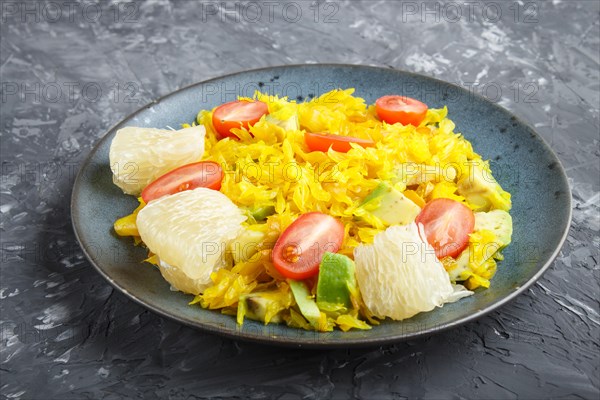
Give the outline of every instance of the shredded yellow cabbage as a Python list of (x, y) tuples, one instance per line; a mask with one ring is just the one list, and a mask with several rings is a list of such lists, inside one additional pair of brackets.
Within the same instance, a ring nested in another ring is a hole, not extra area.
[[(486, 198), (481, 198), (478, 187), (469, 188), (469, 174), (489, 173), (489, 166), (473, 149), (471, 144), (459, 133), (454, 132), (455, 124), (447, 118), (447, 108), (428, 110), (424, 121), (418, 126), (381, 123), (373, 106), (368, 106), (363, 99), (353, 96), (354, 89), (331, 91), (309, 101), (301, 103), (257, 92), (253, 98), (267, 104), (269, 113), (248, 129), (231, 130), (241, 139), (219, 138), (212, 124), (212, 110), (201, 110), (192, 125), (203, 124), (207, 130), (203, 160), (219, 162), (225, 173), (220, 191), (240, 207), (274, 207), (275, 213), (267, 218), (265, 239), (259, 244), (260, 257), (214, 272), (211, 277), (212, 285), (190, 303), (213, 309), (224, 309), (229, 313), (237, 311), (238, 322), (242, 323), (248, 311), (240, 298), (253, 293), (268, 293), (270, 311), (266, 323), (279, 314), (289, 326), (307, 329), (314, 329), (298, 311), (287, 286), (270, 261), (270, 252), (279, 235), (301, 214), (317, 210), (339, 219), (345, 225), (345, 239), (339, 252), (353, 258), (353, 249), (361, 243), (372, 243), (374, 236), (386, 228), (385, 224), (360, 204), (364, 198), (383, 181), (388, 181), (420, 207), (434, 198), (450, 198), (461, 202), (475, 210), (490, 208), (510, 209), (510, 194), (504, 192), (493, 178), (492, 187), (495, 192)], [(486, 245), (494, 241), (493, 232), (483, 231), (472, 233), (470, 241), (471, 252), (467, 270), (460, 272), (460, 278), (469, 289), (488, 287), (496, 269), (495, 258), (487, 254)], [(377, 145), (365, 148), (354, 144), (348, 153), (310, 151), (305, 143), (304, 131), (326, 132), (373, 140)], [(377, 321), (363, 304), (359, 294), (352, 295), (353, 309), (344, 315), (322, 316), (318, 330), (330, 330), (334, 325), (345, 331), (352, 328), (367, 329)], [(118, 234), (135, 234), (130, 218), (126, 217), (114, 224)], [(456, 259), (442, 260), (448, 272), (456, 267)], [(412, 168), (416, 172), (412, 175), (404, 173)]]
[[(352, 258), (353, 248), (362, 242), (370, 243), (375, 235), (386, 227), (359, 206), (361, 200), (377, 186), (380, 180), (394, 180), (397, 176), (397, 167), (399, 163), (453, 166), (457, 171), (459, 177), (466, 172), (467, 161), (482, 158), (474, 152), (470, 143), (454, 131), (454, 123), (446, 118), (447, 109), (429, 110), (424, 124), (419, 127), (386, 124), (379, 121), (373, 106), (367, 106), (363, 99), (352, 96), (353, 89), (332, 91), (310, 101), (298, 104), (283, 98), (257, 93), (254, 98), (267, 104), (271, 116), (278, 115), (283, 119), (297, 114), (301, 130), (284, 130), (265, 116), (247, 131), (243, 129), (234, 130), (243, 140), (219, 139), (212, 125), (212, 111), (200, 111), (197, 122), (207, 128), (205, 159), (218, 162), (226, 168), (221, 191), (240, 207), (274, 206), (282, 230), (301, 214), (310, 211), (320, 211), (340, 219), (345, 225), (347, 234), (340, 252)], [(308, 151), (305, 143), (303, 130), (324, 131), (374, 140), (378, 144), (372, 148), (353, 147), (348, 153)], [(444, 181), (425, 182), (413, 191), (426, 201), (439, 197), (446, 197), (465, 202), (464, 198), (456, 194), (457, 183)], [(423, 189), (428, 185), (432, 186), (430, 190)]]
[[(269, 113), (248, 130), (238, 129), (233, 131), (241, 140), (227, 138), (220, 140), (212, 125), (212, 111), (200, 111), (196, 122), (207, 127), (207, 133), (204, 159), (216, 161), (226, 168), (221, 191), (240, 207), (258, 207), (273, 206), (276, 213), (268, 218), (266, 242), (273, 244), (279, 235), (302, 213), (313, 211), (324, 212), (341, 220), (345, 227), (345, 239), (339, 252), (352, 258), (354, 248), (361, 243), (372, 243), (374, 236), (387, 227), (364, 207), (360, 207), (362, 200), (383, 180), (390, 180), (418, 205), (436, 198), (449, 198), (462, 202), (475, 209), (466, 198), (458, 194), (458, 182), (470, 173), (473, 165), (486, 165), (467, 140), (454, 131), (455, 125), (447, 116), (447, 109), (429, 109), (423, 123), (418, 127), (386, 124), (379, 121), (373, 106), (368, 106), (363, 99), (352, 96), (354, 89), (332, 91), (310, 101), (301, 103), (256, 92), (254, 99), (267, 103)], [(213, 286), (200, 296), (202, 305), (210, 308), (232, 304), (233, 299), (251, 291), (251, 279), (228, 272), (215, 273)], [(315, 132), (327, 132), (374, 140), (377, 146), (370, 148), (363, 148), (357, 145), (346, 153), (309, 151), (304, 140), (304, 130)], [(472, 259), (469, 263), (469, 272), (462, 277), (468, 288), (487, 287), (497, 265), (492, 257), (484, 258), (478, 247), (474, 246)], [(357, 310), (372, 323), (377, 322), (358, 301), (351, 313), (328, 319), (328, 325), (336, 325), (344, 330), (352, 328), (368, 329), (369, 325), (358, 319)], [(403, 182), (398, 169), (399, 164), (439, 170), (440, 174), (424, 178), (417, 184), (407, 188), (411, 182)], [(288, 325), (308, 329), (312, 326), (292, 307), (284, 317)], [(471, 244), (489, 240), (485, 232), (472, 234)], [(297, 129), (283, 129), (281, 125), (292, 118), (298, 118)], [(273, 280), (278, 281), (277, 271), (269, 275)], [(243, 319), (243, 311), (238, 310), (238, 320)], [(328, 327), (321, 321), (320, 331)], [(263, 244), (263, 248), (270, 249), (272, 245)]]

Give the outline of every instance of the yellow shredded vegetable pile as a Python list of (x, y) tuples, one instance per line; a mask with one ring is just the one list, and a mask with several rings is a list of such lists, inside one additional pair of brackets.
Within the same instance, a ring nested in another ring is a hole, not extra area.
[[(447, 109), (429, 109), (424, 121), (418, 126), (381, 123), (373, 106), (368, 106), (363, 99), (353, 96), (354, 89), (336, 90), (302, 103), (260, 93), (253, 98), (268, 104), (269, 113), (248, 130), (235, 128), (233, 132), (242, 140), (220, 139), (212, 126), (212, 110), (201, 110), (193, 124), (203, 124), (207, 130), (203, 160), (211, 160), (221, 164), (225, 173), (220, 191), (241, 208), (273, 206), (276, 211), (259, 227), (266, 235), (259, 247), (259, 255), (251, 259), (214, 272), (211, 277), (213, 284), (192, 302), (206, 308), (215, 309), (238, 316), (238, 322), (242, 323), (246, 311), (238, 307), (239, 297), (256, 292), (268, 292), (278, 300), (268, 313), (265, 323), (280, 315), (289, 326), (312, 329), (296, 308), (289, 286), (270, 263), (270, 250), (282, 231), (301, 214), (312, 211), (319, 211), (339, 219), (345, 226), (345, 239), (339, 252), (353, 259), (353, 250), (361, 243), (372, 243), (375, 235), (388, 227), (360, 205), (364, 198), (383, 181), (393, 182), (394, 187), (420, 207), (434, 198), (450, 198), (464, 203), (475, 211), (481, 210), (481, 205), (470, 203), (457, 192), (461, 179), (477, 169), (489, 172), (489, 166), (473, 149), (470, 143), (454, 130), (456, 125), (447, 117)], [(485, 258), (481, 250), (496, 239), (491, 231), (480, 231), (471, 235), (472, 254), (468, 269), (462, 271), (459, 278), (469, 288), (488, 287), (497, 266), (493, 257)], [(309, 151), (305, 143), (304, 131), (327, 132), (373, 140), (377, 145), (365, 148), (355, 145), (346, 153)], [(319, 330), (330, 330), (334, 325), (344, 330), (354, 328), (369, 329), (367, 322), (376, 323), (356, 293), (352, 301), (356, 303), (355, 311), (336, 317), (325, 316)], [(495, 208), (509, 210), (510, 194), (500, 190)], [(442, 261), (448, 272), (456, 267), (451, 259)], [(253, 225), (257, 223), (250, 217), (246, 224)], [(295, 124), (297, 117), (297, 129), (286, 129)]]
[[(373, 106), (367, 106), (362, 98), (352, 97), (353, 89), (329, 92), (309, 102), (300, 103), (258, 93), (255, 97), (268, 105), (271, 116), (282, 119), (298, 113), (300, 126), (314, 132), (324, 131), (374, 140), (378, 145), (373, 148), (355, 147), (347, 153), (329, 152), (308, 152), (302, 130), (286, 131), (264, 117), (248, 131), (240, 129), (234, 131), (242, 140), (220, 139), (212, 127), (210, 111), (201, 111), (196, 121), (207, 128), (205, 159), (215, 161), (227, 167), (221, 191), (239, 206), (274, 206), (277, 214), (268, 220), (273, 228), (282, 231), (301, 214), (310, 211), (319, 211), (341, 219), (346, 228), (346, 237), (340, 253), (352, 257), (352, 250), (360, 243), (371, 243), (374, 235), (385, 228), (384, 224), (359, 207), (361, 201), (382, 181), (396, 178), (399, 163), (410, 163), (459, 167), (458, 175), (466, 174), (467, 161), (482, 159), (473, 150), (470, 143), (454, 131), (454, 123), (446, 118), (447, 109), (430, 110), (420, 127), (382, 124), (378, 119)], [(456, 194), (457, 186), (442, 179), (438, 182), (431, 181), (418, 185), (413, 194), (425, 200), (442, 197), (465, 201)]]

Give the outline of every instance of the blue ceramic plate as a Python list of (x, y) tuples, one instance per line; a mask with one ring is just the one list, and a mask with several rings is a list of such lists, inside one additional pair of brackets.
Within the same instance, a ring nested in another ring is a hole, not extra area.
[[(555, 258), (566, 237), (571, 218), (570, 191), (564, 171), (557, 157), (534, 130), (504, 109), (457, 86), (424, 76), (395, 70), (351, 65), (299, 65), (268, 68), (233, 74), (193, 85), (170, 94), (139, 110), (111, 129), (97, 145), (85, 161), (75, 182), (72, 199), (72, 221), (77, 238), (91, 263), (111, 284), (135, 301), (161, 315), (200, 329), (233, 338), (280, 345), (315, 347), (339, 347), (377, 345), (395, 342), (426, 335), (471, 321), (501, 306), (524, 291), (539, 278)], [(334, 88), (356, 88), (355, 95), (362, 97), (369, 103), (386, 94), (402, 94), (419, 99), (433, 108), (448, 106), (449, 116), (456, 124), (456, 132), (460, 132), (473, 144), (475, 151), (490, 160), (495, 176), (503, 187), (512, 194), (514, 230), (513, 242), (504, 252), (505, 260), (500, 263), (490, 289), (477, 291), (476, 295), (400, 322), (386, 321), (368, 331), (318, 333), (247, 321), (240, 328), (233, 317), (187, 305), (192, 296), (172, 291), (156, 269), (140, 262), (146, 257), (145, 249), (133, 246), (131, 239), (118, 238), (111, 227), (116, 219), (129, 213), (136, 207), (136, 198), (124, 195), (112, 182), (108, 156), (110, 144), (117, 130), (128, 125), (160, 128), (175, 127), (193, 121), (199, 109), (208, 109), (234, 99), (239, 95), (251, 96), (256, 89), (300, 100), (310, 99)]]

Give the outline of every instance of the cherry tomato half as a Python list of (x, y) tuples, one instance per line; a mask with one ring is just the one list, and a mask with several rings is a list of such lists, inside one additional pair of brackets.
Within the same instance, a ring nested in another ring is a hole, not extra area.
[(259, 121), (262, 116), (268, 113), (268, 106), (264, 102), (256, 101), (237, 100), (232, 102), (226, 103), (216, 108), (213, 113), (212, 120), (213, 125), (221, 138), (229, 137), (239, 139), (236, 135), (230, 131), (234, 128), (247, 128)]
[(310, 212), (300, 216), (281, 234), (272, 251), (272, 261), (275, 267), (284, 277), (299, 280), (309, 278), (318, 274), (320, 263), (325, 252), (337, 252), (341, 246), (344, 236), (344, 225), (338, 220), (328, 215), (318, 212)]
[(355, 143), (363, 147), (371, 147), (375, 146), (375, 142), (371, 140), (347, 136), (323, 133), (316, 133), (306, 132), (304, 136), (307, 145), (311, 151), (318, 151), (327, 152), (330, 147), (337, 151), (346, 153), (352, 148), (350, 143)]
[(216, 190), (220, 190), (223, 177), (223, 171), (219, 164), (209, 161), (205, 161), (188, 164), (175, 169), (161, 176), (151, 183), (143, 190), (141, 195), (143, 200), (147, 203), (153, 200), (169, 194), (174, 194), (182, 191), (196, 189), (194, 188), (204, 187)]
[(475, 220), (473, 212), (466, 205), (454, 200), (443, 198), (437, 198), (426, 204), (426, 205), (417, 217), (415, 222), (423, 224), (428, 243), (434, 248), (437, 258), (441, 259), (448, 256), (452, 257), (456, 257), (468, 246), (469, 236), (473, 231)]
[(390, 124), (399, 123), (403, 125), (411, 124), (417, 126), (422, 122), (426, 115), (428, 109), (427, 105), (417, 100), (405, 96), (391, 95), (380, 97), (375, 103), (377, 113), (380, 119)]

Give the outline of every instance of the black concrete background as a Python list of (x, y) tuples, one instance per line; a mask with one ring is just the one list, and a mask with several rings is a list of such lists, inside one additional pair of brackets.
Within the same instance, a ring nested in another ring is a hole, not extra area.
[[(482, 1), (464, 2), (382, 1), (284, 1), (222, 4), (216, 1), (64, 2), (2, 1), (0, 36), (1, 114), (0, 128), (2, 171), (0, 198), (2, 260), (0, 272), (0, 392), (3, 398), (37, 399), (130, 398), (190, 399), (223, 397), (296, 399), (303, 398), (474, 398), (497, 399), (598, 398), (599, 394), (599, 157), (599, 1)], [(194, 330), (154, 315), (119, 294), (93, 270), (78, 247), (71, 228), (69, 204), (74, 176), (86, 154), (109, 127), (150, 101), (185, 85), (231, 72), (273, 65), (320, 62), (368, 64), (419, 72), (471, 88), (506, 107), (535, 127), (554, 149), (566, 167), (574, 197), (573, 224), (568, 240), (551, 268), (538, 283), (512, 303), (478, 321), (431, 337), (381, 348), (326, 351), (284, 349), (233, 341)]]

